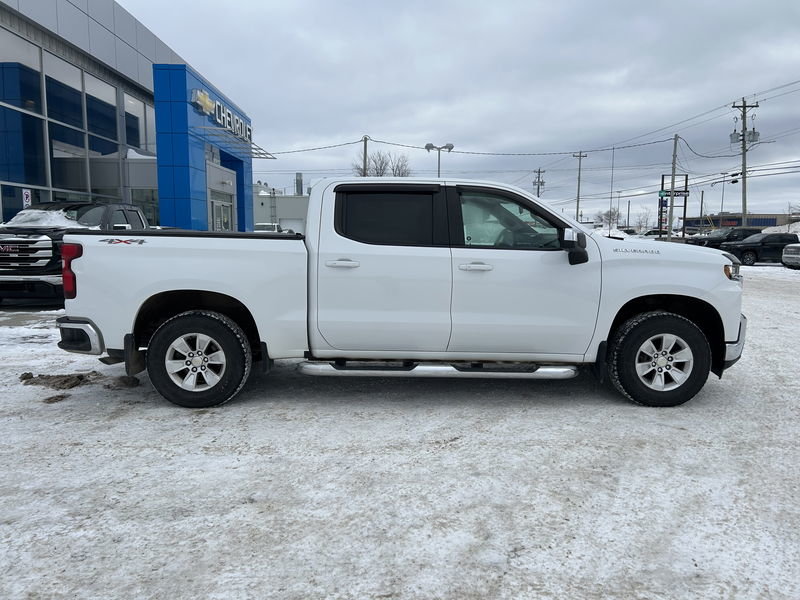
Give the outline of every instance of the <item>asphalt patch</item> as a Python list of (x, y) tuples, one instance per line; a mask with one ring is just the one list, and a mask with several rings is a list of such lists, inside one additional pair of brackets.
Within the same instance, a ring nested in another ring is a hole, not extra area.
[(71, 396), (68, 394), (58, 394), (56, 395), (50, 396), (42, 400), (43, 403), (48, 404), (53, 404), (65, 400)]
[(72, 374), (44, 375), (40, 374), (35, 376), (31, 372), (26, 372), (20, 375), (19, 379), (26, 385), (37, 385), (59, 390), (68, 390), (84, 384), (92, 383), (100, 379), (104, 379), (106, 377), (95, 371), (84, 374)]

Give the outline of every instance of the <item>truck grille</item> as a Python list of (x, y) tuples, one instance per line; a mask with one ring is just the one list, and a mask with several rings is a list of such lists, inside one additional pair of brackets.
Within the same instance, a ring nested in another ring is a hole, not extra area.
[(46, 236), (27, 236), (25, 237), (0, 237), (0, 268), (19, 267), (42, 267), (47, 265), (53, 257), (52, 240)]

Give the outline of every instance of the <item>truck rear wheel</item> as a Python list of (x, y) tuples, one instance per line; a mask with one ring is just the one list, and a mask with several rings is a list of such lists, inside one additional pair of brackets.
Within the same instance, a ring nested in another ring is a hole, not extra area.
[(150, 379), (158, 392), (171, 403), (190, 408), (204, 408), (222, 404), (232, 399), (241, 389), (246, 381), (250, 371), (252, 360), (251, 350), (246, 335), (234, 321), (222, 314), (210, 311), (188, 311), (171, 318), (159, 327), (151, 338), (147, 353), (147, 368)]
[(608, 364), (610, 379), (614, 386), (624, 395), (642, 405), (663, 407), (680, 405), (694, 397), (704, 385), (709, 375), (711, 360), (710, 346), (703, 332), (693, 323), (684, 317), (668, 312), (655, 311), (638, 315), (625, 322), (617, 331), (612, 340)]

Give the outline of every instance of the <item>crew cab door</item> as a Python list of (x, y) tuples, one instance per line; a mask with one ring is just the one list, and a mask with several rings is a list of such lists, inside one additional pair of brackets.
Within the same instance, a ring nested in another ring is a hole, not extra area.
[(565, 224), (528, 200), (505, 191), (495, 191), (479, 188), (458, 187), (448, 190), (448, 204), (451, 220), (453, 286), (452, 329), (448, 352), (583, 354), (587, 349), (593, 334), (598, 312), (601, 276), (600, 260), (596, 248), (591, 248), (589, 262), (570, 266), (567, 253), (561, 246)]
[(334, 349), (354, 351), (444, 352), (450, 335), (451, 257), (448, 241), (445, 194), (439, 185), (391, 184), (337, 186), (334, 199), (326, 196), (322, 209), (319, 244), (317, 253), (316, 326), (324, 341)]

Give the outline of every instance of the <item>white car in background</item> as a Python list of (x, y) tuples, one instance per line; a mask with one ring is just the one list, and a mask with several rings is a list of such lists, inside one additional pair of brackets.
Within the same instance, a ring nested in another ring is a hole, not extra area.
[(783, 249), (781, 261), (784, 266), (791, 269), (800, 269), (800, 244), (788, 244)]

